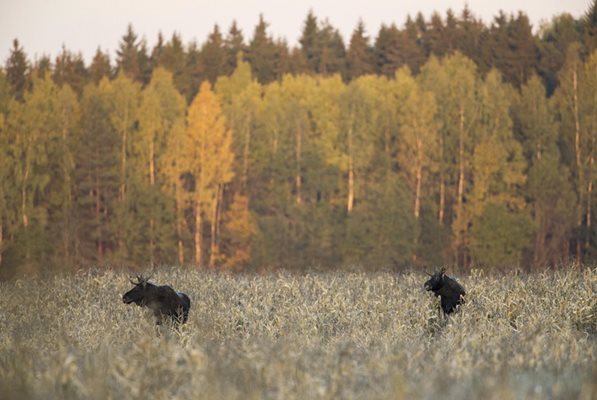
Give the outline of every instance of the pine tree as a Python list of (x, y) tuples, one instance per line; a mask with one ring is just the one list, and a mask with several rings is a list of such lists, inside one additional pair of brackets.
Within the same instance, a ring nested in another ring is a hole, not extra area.
[(190, 82), (187, 64), (186, 54), (183, 45), (182, 40), (178, 34), (173, 33), (171, 40), (164, 46), (161, 52), (159, 65), (172, 73), (175, 86), (181, 93), (188, 93), (190, 90)]
[(324, 75), (339, 73), (343, 74), (346, 62), (346, 52), (344, 43), (339, 31), (335, 28), (327, 21), (325, 21), (318, 33), (318, 40), (321, 50), (317, 72)]
[(110, 121), (110, 101), (112, 89), (108, 80), (104, 77), (99, 85), (88, 85), (85, 89), (81, 103), (82, 115), (81, 137), (80, 144), (75, 153), (76, 189), (76, 208), (77, 230), (76, 256), (78, 263), (96, 263), (103, 264), (109, 260), (116, 248), (114, 216), (119, 194), (120, 148), (120, 138)]
[(318, 22), (312, 10), (310, 10), (305, 20), (301, 38), (299, 40), (304, 58), (309, 72), (315, 73), (317, 71), (320, 64), (320, 53), (321, 53), (319, 41), (319, 31)]
[(483, 47), (482, 40), (485, 28), (482, 21), (476, 19), (466, 3), (457, 21), (457, 38), (458, 42), (457, 49), (476, 63), (479, 68), (480, 72), (485, 73), (488, 71), (488, 67), (482, 61), (483, 54), (480, 49)]
[(403, 65), (402, 56), (400, 52), (400, 32), (396, 26), (393, 24), (389, 27), (382, 25), (375, 41), (374, 52), (375, 68), (377, 73), (390, 77), (394, 76), (396, 69)]
[(151, 54), (149, 59), (152, 70), (162, 65), (161, 61), (164, 49), (164, 38), (161, 30), (158, 34), (157, 42), (152, 49)]
[(117, 52), (116, 69), (117, 72), (123, 72), (128, 77), (133, 80), (142, 81), (142, 76), (143, 72), (139, 57), (140, 51), (140, 44), (131, 24), (127, 25), (127, 32), (122, 38)]
[(234, 20), (231, 25), (229, 29), (228, 34), (225, 40), (225, 46), (227, 54), (227, 67), (224, 73), (225, 75), (229, 75), (236, 69), (237, 65), (237, 56), (239, 52), (246, 52), (244, 41), (243, 33), (238, 29), (236, 21)]
[(188, 78), (188, 84), (181, 93), (185, 98), (188, 105), (195, 96), (203, 79), (204, 75), (201, 52), (197, 45), (196, 41), (191, 41), (187, 48), (186, 57), (186, 75)]
[(351, 80), (361, 75), (368, 74), (373, 72), (372, 53), (369, 44), (369, 38), (365, 34), (365, 29), (363, 21), (361, 19), (352, 34), (346, 58), (347, 60), (346, 75), (348, 80)]
[(97, 85), (104, 77), (110, 78), (111, 74), (111, 66), (109, 56), (107, 53), (103, 53), (99, 47), (98, 47), (95, 54), (91, 64), (88, 69), (89, 77), (90, 81)]
[(63, 46), (61, 53), (56, 58), (53, 76), (52, 76), (55, 83), (59, 86), (67, 84), (80, 96), (82, 93), (84, 87), (87, 83), (88, 78), (88, 74), (81, 54), (74, 55)]
[(597, 48), (597, 1), (593, 0), (592, 4), (590, 5), (582, 19), (583, 43), (586, 49), (588, 54), (592, 54)]
[(27, 60), (26, 55), (23, 49), (19, 44), (18, 40), (14, 39), (9, 58), (7, 59), (5, 68), (6, 72), (6, 76), (12, 94), (17, 100), (22, 101), (25, 93), (30, 88), (29, 68), (29, 64)]
[(535, 228), (532, 260), (534, 267), (550, 264), (555, 264), (569, 256), (564, 251), (567, 247), (568, 238), (574, 226), (574, 213), (576, 201), (572, 188), (569, 170), (562, 164), (558, 144), (558, 127), (555, 117), (555, 111), (548, 101), (545, 88), (538, 76), (533, 75), (521, 89), (521, 94), (513, 108), (515, 132), (523, 146), (527, 161), (530, 165), (525, 193), (529, 200), (529, 205)]
[(44, 55), (38, 60), (34, 64), (32, 70), (32, 75), (38, 78), (43, 79), (46, 74), (50, 74), (52, 69), (52, 65), (50, 60), (48, 56)]
[(546, 85), (548, 97), (552, 95), (559, 83), (558, 73), (564, 64), (568, 47), (575, 42), (579, 42), (582, 40), (578, 30), (578, 25), (576, 20), (569, 14), (561, 14), (553, 18), (548, 25), (543, 26), (538, 36), (537, 46), (538, 60), (536, 69)]
[(214, 84), (218, 77), (222, 74), (226, 67), (227, 58), (226, 57), (226, 51), (221, 33), (220, 32), (218, 25), (215, 25), (213, 30), (205, 44), (201, 47), (200, 62), (201, 74), (203, 78), (209, 80), (210, 84)]
[(425, 60), (425, 56), (421, 38), (422, 38), (423, 33), (420, 29), (419, 25), (408, 16), (407, 19), (404, 30), (399, 37), (399, 52), (402, 56), (402, 62), (409, 66), (410, 70), (417, 74)]
[(267, 33), (267, 24), (264, 20), (262, 15), (260, 15), (259, 23), (256, 27), (252, 38), (247, 49), (247, 60), (251, 65), (253, 74), (260, 83), (264, 84), (276, 79), (276, 48), (274, 42)]
[(434, 12), (431, 17), (428, 28), (425, 32), (423, 36), (423, 46), (427, 55), (427, 57), (431, 54), (440, 57), (444, 55), (446, 51), (446, 49), (443, 43), (444, 37), (444, 26), (443, 21), (439, 13)]

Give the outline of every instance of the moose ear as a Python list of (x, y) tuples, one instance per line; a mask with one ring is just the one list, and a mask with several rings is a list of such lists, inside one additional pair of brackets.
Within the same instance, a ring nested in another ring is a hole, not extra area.
[(444, 267), (442, 267), (439, 273), (440, 275), (444, 275), (446, 271), (446, 268)]

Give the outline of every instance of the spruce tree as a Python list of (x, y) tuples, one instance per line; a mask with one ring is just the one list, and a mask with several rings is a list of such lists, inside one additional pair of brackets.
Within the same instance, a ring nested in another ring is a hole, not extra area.
[(361, 75), (368, 74), (373, 72), (372, 53), (369, 43), (369, 39), (365, 34), (365, 29), (363, 21), (360, 20), (351, 37), (346, 59), (347, 59), (346, 76), (349, 81)]
[(29, 63), (23, 48), (19, 44), (18, 39), (13, 39), (13, 46), (10, 52), (10, 55), (6, 62), (5, 68), (7, 81), (9, 85), (12, 96), (19, 101), (22, 101), (25, 93), (30, 88), (29, 67)]

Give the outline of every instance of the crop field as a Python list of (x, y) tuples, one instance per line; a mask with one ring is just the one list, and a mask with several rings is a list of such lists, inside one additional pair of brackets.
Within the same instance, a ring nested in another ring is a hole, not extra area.
[(597, 391), (597, 269), (572, 268), (531, 274), (487, 275), (478, 270), (456, 277), (467, 288), (467, 303), (454, 315), (446, 318), (438, 312), (438, 299), (423, 290), (424, 273), (328, 273), (241, 275), (164, 268), (154, 272), (152, 282), (169, 285), (188, 294), (193, 299), (189, 322), (178, 329), (168, 325), (157, 326), (149, 310), (122, 303), (122, 294), (132, 287), (128, 273), (108, 270), (0, 283), (0, 399), (398, 399), (453, 398), (516, 399), (521, 398), (594, 399)]

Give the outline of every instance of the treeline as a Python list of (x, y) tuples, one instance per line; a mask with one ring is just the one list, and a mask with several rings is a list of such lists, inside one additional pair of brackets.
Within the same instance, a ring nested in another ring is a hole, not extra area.
[(575, 259), (582, 262), (594, 259), (596, 234), (593, 221), (594, 146), (597, 135), (597, 94), (596, 5), (578, 22), (568, 15), (558, 16), (535, 38), (525, 15), (499, 17), (487, 28), (465, 9), (459, 17), (408, 20), (403, 30), (382, 26), (373, 46), (359, 23), (346, 50), (336, 29), (308, 14), (299, 48), (289, 50), (283, 41), (273, 41), (262, 18), (248, 46), (234, 24), (224, 40), (217, 27), (201, 48), (192, 43), (185, 48), (177, 34), (166, 45), (160, 37), (150, 56), (130, 26), (121, 43), (115, 68), (99, 49), (91, 65), (64, 49), (53, 65), (46, 57), (30, 65), (17, 40), (0, 78), (0, 266), (3, 274), (96, 265), (192, 264), (220, 268), (259, 268), (360, 265), (370, 268), (416, 264), (480, 265), (485, 267), (540, 266)]

